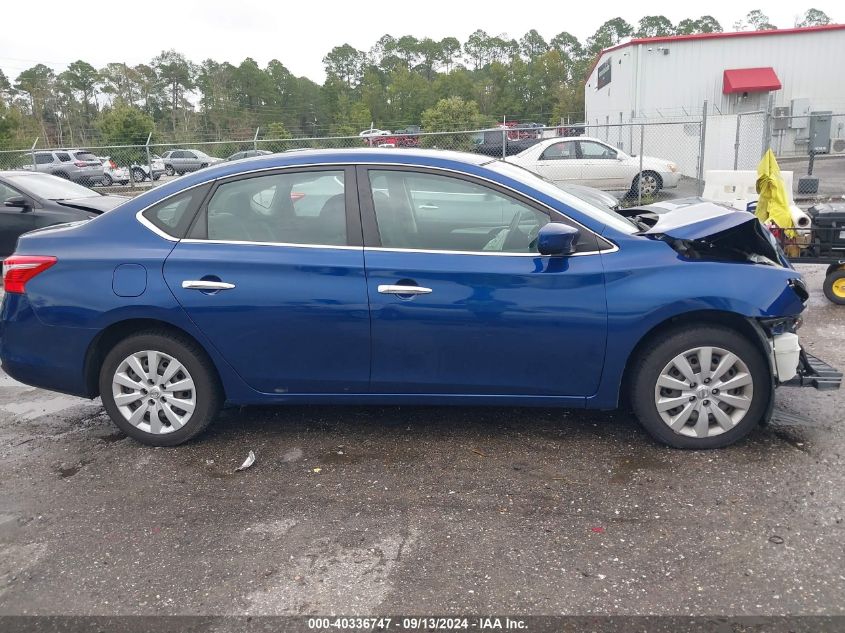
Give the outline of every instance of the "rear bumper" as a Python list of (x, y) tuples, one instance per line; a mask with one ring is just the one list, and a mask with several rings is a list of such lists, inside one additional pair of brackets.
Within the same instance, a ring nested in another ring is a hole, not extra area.
[(830, 366), (823, 361), (802, 350), (800, 357), (797, 375), (788, 381), (781, 383), (782, 386), (812, 387), (819, 390), (836, 390), (840, 388), (843, 376), (842, 372)]

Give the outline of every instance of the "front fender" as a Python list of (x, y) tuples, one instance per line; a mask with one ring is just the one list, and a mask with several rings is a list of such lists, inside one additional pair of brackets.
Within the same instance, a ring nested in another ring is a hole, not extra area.
[(685, 260), (665, 243), (638, 236), (631, 236), (621, 241), (619, 251), (602, 255), (606, 277), (608, 313), (608, 335), (603, 375), (597, 393), (588, 400), (588, 406), (599, 408), (615, 408), (618, 404), (623, 377), (632, 353), (641, 340), (679, 317), (700, 313), (727, 314), (754, 321), (763, 318), (798, 315), (805, 307), (787, 280), (800, 276), (794, 270), (757, 264), (698, 261)]

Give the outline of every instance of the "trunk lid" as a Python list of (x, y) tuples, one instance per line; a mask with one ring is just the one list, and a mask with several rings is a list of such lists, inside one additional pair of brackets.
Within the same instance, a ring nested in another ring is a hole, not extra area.
[(113, 209), (130, 199), (124, 196), (106, 195), (96, 196), (75, 199), (71, 199), (57, 200), (56, 202), (64, 206), (79, 209), (96, 213), (102, 213)]

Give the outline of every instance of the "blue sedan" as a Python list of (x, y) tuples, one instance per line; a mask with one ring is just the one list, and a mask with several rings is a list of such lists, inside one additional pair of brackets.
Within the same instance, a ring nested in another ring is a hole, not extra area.
[(22, 383), (101, 400), (115, 424), (138, 441), (157, 446), (179, 445), (201, 433), (222, 406), (277, 403), (533, 405), (609, 409), (625, 402), (656, 440), (681, 448), (714, 448), (736, 442), (771, 414), (774, 387), (783, 384), (838, 388), (841, 374), (802, 351), (796, 333), (808, 292), (765, 228), (749, 214), (702, 202), (659, 217), (646, 212), (627, 218), (574, 196), (522, 168), (482, 156), (438, 151), (356, 149), (275, 154), (213, 166), (152, 190), (93, 220), (43, 229), (21, 236), (14, 254), (5, 260), (0, 352), (3, 369)]

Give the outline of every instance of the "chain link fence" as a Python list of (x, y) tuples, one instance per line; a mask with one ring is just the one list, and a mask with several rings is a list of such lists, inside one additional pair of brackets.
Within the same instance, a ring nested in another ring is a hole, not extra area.
[[(289, 138), (281, 139), (255, 137), (241, 140), (185, 143), (178, 146), (152, 143), (143, 145), (60, 148), (33, 147), (26, 149), (0, 151), (0, 169), (22, 169), (54, 174), (106, 192), (133, 194), (179, 176), (224, 161), (257, 155), (306, 149), (383, 147), (401, 151), (408, 148), (430, 148), (469, 152), (510, 161), (562, 186), (585, 185), (607, 191), (624, 204), (701, 195), (708, 170), (754, 170), (766, 149), (771, 147), (782, 161), (782, 169), (794, 172), (793, 183), (809, 170), (806, 117), (785, 117), (762, 111), (725, 115), (707, 114), (706, 104), (699, 116), (612, 122), (541, 127), (535, 124), (505, 125), (494, 128), (445, 132), (392, 133), (374, 130), (354, 136)], [(814, 164), (822, 173), (843, 172), (845, 153), (845, 115), (833, 114), (830, 145), (824, 161), (820, 159)], [(845, 176), (823, 176), (820, 194), (832, 196), (845, 194)]]

